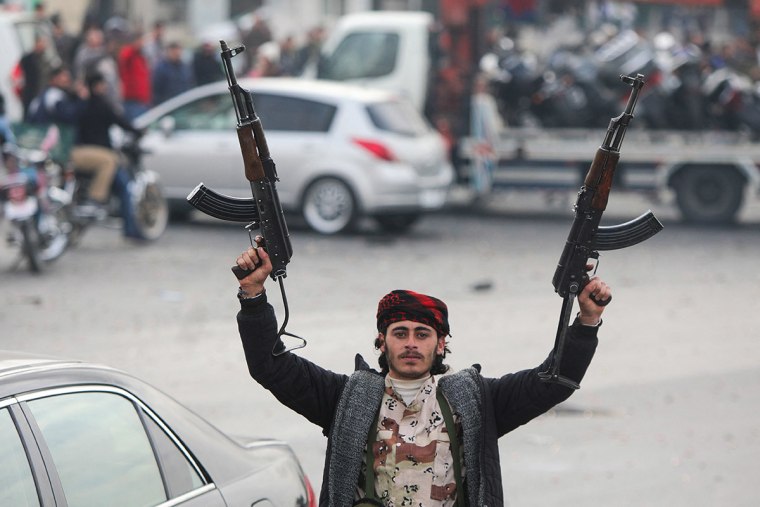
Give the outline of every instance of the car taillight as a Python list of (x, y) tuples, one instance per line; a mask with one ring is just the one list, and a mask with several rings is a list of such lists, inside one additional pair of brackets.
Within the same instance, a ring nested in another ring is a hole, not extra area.
[(364, 139), (354, 138), (353, 142), (360, 146), (371, 153), (376, 157), (382, 160), (393, 162), (397, 160), (395, 156), (390, 149), (380, 142)]
[(307, 502), (308, 507), (317, 507), (317, 503), (315, 493), (307, 476), (304, 473), (304, 480), (306, 485), (307, 491), (307, 496), (308, 504)]

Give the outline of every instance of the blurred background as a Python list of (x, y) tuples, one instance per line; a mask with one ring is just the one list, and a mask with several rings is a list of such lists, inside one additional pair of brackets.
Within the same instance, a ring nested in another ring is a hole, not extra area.
[[(604, 1), (497, 0), (447, 1), (231, 1), (213, 2), (169, 0), (55, 1), (5, 2), (9, 47), (0, 64), (2, 90), (7, 121), (20, 121), (32, 99), (43, 90), (51, 67), (64, 62), (81, 83), (92, 65), (107, 77), (109, 101), (132, 118), (194, 87), (222, 79), (217, 41), (246, 45), (246, 51), (234, 63), (239, 76), (319, 79), (386, 89), (409, 101), (442, 136), (459, 185), (470, 188), (475, 198), (498, 188), (572, 189), (588, 166), (598, 131), (622, 110), (630, 90), (618, 77), (640, 73), (647, 79), (637, 106), (628, 152), (616, 175), (619, 186), (657, 199), (674, 198), (684, 220), (714, 223), (734, 221), (748, 192), (753, 198), (758, 191), (760, 154), (754, 142), (760, 134), (760, 100), (758, 54), (760, 5), (752, 0)], [(145, 59), (148, 75), (125, 81), (123, 65), (136, 46)], [(49, 34), (36, 50), (35, 42), (44, 31)]]
[[(366, 108), (377, 131), (361, 150), (340, 152), (320, 137), (329, 154), (309, 158), (344, 160), (347, 181), (362, 170), (391, 175), (389, 187), (369, 186), (367, 193), (396, 198), (411, 188), (415, 207), (380, 216), (361, 207), (338, 226), (315, 227), (299, 201), (287, 213), (294, 253), (288, 279), (293, 331), (310, 339), (308, 347), (299, 353), (334, 371), (349, 372), (357, 351), (374, 363), (372, 315), (378, 299), (390, 289), (407, 288), (432, 293), (448, 303), (452, 314), (452, 365), (458, 369), (479, 362), (490, 377), (540, 363), (552, 344), (560, 303), (549, 283), (570, 226), (574, 198), (612, 117), (619, 115), (631, 93), (618, 76), (642, 74), (646, 80), (623, 149), (604, 224), (622, 223), (651, 208), (666, 226), (660, 234), (633, 248), (604, 254), (599, 273), (614, 287), (616, 300), (605, 316), (600, 349), (581, 390), (565, 404), (500, 441), (506, 500), (514, 506), (563, 505), (754, 506), (759, 500), (754, 459), (760, 454), (760, 360), (754, 327), (760, 307), (760, 279), (756, 265), (760, 244), (760, 2), (753, 0), (590, 1), (574, 0), (326, 0), (318, 1), (90, 0), (3, 1), (0, 13), (0, 79), (7, 123), (22, 123), (29, 100), (43, 91), (51, 69), (63, 63), (83, 77), (89, 64), (108, 74), (138, 39), (149, 73), (150, 98), (138, 100), (114, 69), (111, 104), (125, 115), (137, 105), (133, 118), (144, 130), (144, 164), (165, 183), (184, 173), (183, 184), (164, 188), (172, 220), (148, 242), (124, 241), (116, 225), (94, 228), (39, 274), (15, 257), (8, 221), (1, 218), (0, 287), (0, 347), (98, 361), (133, 372), (179, 399), (226, 432), (280, 438), (292, 445), (317, 491), (321, 484), (324, 441), (319, 430), (288, 411), (248, 377), (235, 325), (237, 286), (228, 268), (249, 240), (244, 228), (216, 221), (185, 208), (184, 195), (200, 181), (192, 160), (240, 185), (238, 196), (248, 193), (233, 132), (235, 120), (225, 85), (214, 89), (222, 111), (212, 126), (231, 141), (217, 167), (200, 157), (213, 149), (209, 117), (187, 113), (222, 79), (218, 40), (247, 46), (234, 64), (248, 84), (281, 77), (297, 92), (259, 110), (287, 191), (289, 151), (303, 151), (281, 132), (295, 133), (309, 122), (299, 116), (275, 118), (278, 111), (304, 109), (285, 98), (337, 101), (309, 96), (312, 81), (339, 81), (392, 94), (414, 110), (383, 117)], [(155, 92), (156, 68), (169, 59), (182, 68), (182, 85), (163, 96)], [(415, 159), (419, 139), (433, 134), (434, 162)], [(174, 143), (188, 155), (176, 168), (166, 151)], [(262, 89), (273, 96), (287, 87), (275, 81)], [(284, 311), (274, 288), (271, 299), (280, 319)], [(423, 183), (434, 173), (438, 178), (432, 195)], [(356, 127), (350, 124), (339, 131), (347, 139)], [(322, 131), (334, 143), (336, 126)]]

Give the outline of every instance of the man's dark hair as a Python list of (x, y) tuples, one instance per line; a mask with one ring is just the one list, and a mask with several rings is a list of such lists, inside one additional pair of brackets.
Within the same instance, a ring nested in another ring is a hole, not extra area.
[(49, 73), (50, 78), (53, 78), (68, 70), (68, 69), (69, 68), (62, 64), (61, 64), (54, 66), (50, 71), (50, 75)]
[(101, 83), (105, 81), (105, 76), (99, 71), (95, 70), (87, 73), (86, 80), (86, 84), (91, 93), (95, 87)]
[[(444, 348), (444, 352), (440, 355), (436, 355), (432, 366), (430, 372), (433, 375), (446, 373), (450, 367), (442, 362), (446, 356), (446, 354), (451, 352), (447, 343)], [(389, 364), (385, 354), (381, 353), (377, 360), (383, 374), (387, 374), (389, 371)], [(383, 343), (383, 338), (382, 340), (379, 335), (375, 340), (374, 345), (376, 350), (379, 350)]]

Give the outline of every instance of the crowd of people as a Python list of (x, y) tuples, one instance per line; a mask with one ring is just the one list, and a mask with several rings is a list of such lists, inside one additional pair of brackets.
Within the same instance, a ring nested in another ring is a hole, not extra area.
[[(66, 30), (60, 15), (55, 14), (49, 17), (53, 28), (53, 42), (60, 60), (51, 61), (47, 47), (51, 40), (42, 34), (37, 38), (31, 51), (24, 55), (20, 64), (24, 77), (24, 84), (21, 93), (25, 119), (28, 119), (31, 104), (49, 85), (49, 79), (56, 66), (66, 67), (71, 72), (73, 93), (85, 93), (88, 75), (96, 72), (102, 75), (108, 84), (107, 96), (112, 106), (130, 121), (150, 108), (196, 86), (224, 79), (223, 70), (216, 41), (202, 40), (194, 47), (189, 47), (180, 41), (167, 39), (166, 24), (157, 20), (147, 32), (132, 26), (126, 19), (114, 17), (102, 24), (86, 22), (80, 34), (76, 35)], [(281, 41), (276, 41), (265, 17), (261, 15), (254, 15), (251, 27), (240, 32), (240, 41), (246, 46), (243, 74), (253, 76), (299, 75), (308, 61), (316, 55), (324, 35), (322, 27), (311, 29), (303, 45), (297, 45), (295, 37), (289, 36)]]
[[(81, 173), (91, 173), (94, 179), (89, 187), (89, 200), (78, 207), (82, 213), (96, 215), (101, 213), (113, 191), (119, 191), (119, 158), (111, 144), (109, 129), (113, 124), (136, 135), (142, 135), (132, 124), (133, 120), (149, 109), (194, 87), (225, 79), (216, 41), (202, 40), (194, 49), (168, 37), (165, 22), (156, 21), (147, 32), (118, 16), (101, 23), (86, 21), (78, 35), (67, 30), (60, 15), (47, 16), (42, 1), (35, 5), (35, 14), (41, 19), (49, 20), (52, 27), (52, 38), (42, 33), (38, 34), (30, 51), (23, 55), (19, 65), (24, 77), (19, 93), (23, 109), (23, 121), (28, 124), (53, 124), (73, 132), (73, 144), (68, 161)], [(254, 15), (252, 26), (240, 32), (240, 40), (246, 47), (243, 69), (237, 75), (260, 76), (298, 75), (309, 60), (317, 53), (323, 34), (321, 28), (313, 29), (303, 47), (298, 47), (293, 36), (277, 43), (264, 16)], [(3, 142), (13, 142), (13, 132), (6, 128), (7, 134)], [(138, 237), (137, 232), (125, 230), (126, 237)]]
[[(156, 22), (149, 33), (131, 29), (126, 21), (116, 18), (101, 26), (94, 24), (87, 25), (78, 37), (64, 30), (59, 16), (54, 15), (50, 18), (54, 29), (52, 40), (56, 47), (59, 60), (51, 61), (46, 47), (50, 40), (42, 34), (38, 37), (33, 49), (22, 58), (21, 65), (24, 76), (24, 84), (21, 94), (25, 120), (30, 120), (34, 100), (40, 97), (51, 84), (50, 78), (63, 67), (72, 77), (69, 92), (82, 96), (87, 95), (86, 84), (89, 77), (96, 74), (101, 75), (107, 84), (106, 97), (115, 110), (131, 120), (149, 108), (202, 82), (222, 77), (221, 68), (201, 66), (205, 72), (217, 70), (216, 75), (196, 74), (194, 66), (182, 59), (182, 46), (176, 42), (164, 40), (165, 24)], [(199, 52), (197, 58), (200, 62), (204, 55)]]

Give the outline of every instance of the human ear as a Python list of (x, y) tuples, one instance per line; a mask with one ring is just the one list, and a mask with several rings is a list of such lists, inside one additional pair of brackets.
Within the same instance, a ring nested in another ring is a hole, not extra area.
[(377, 340), (380, 344), (378, 348), (382, 353), (385, 353), (385, 343), (384, 334), (382, 333), (378, 333)]
[(443, 355), (445, 348), (446, 344), (445, 337), (441, 337), (438, 339), (437, 348), (436, 350), (438, 355)]

